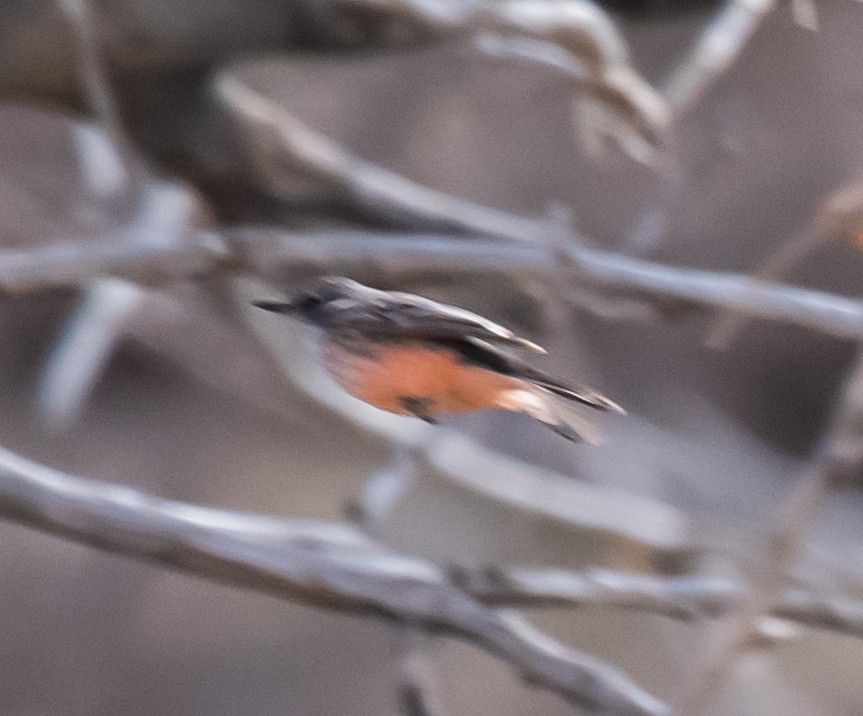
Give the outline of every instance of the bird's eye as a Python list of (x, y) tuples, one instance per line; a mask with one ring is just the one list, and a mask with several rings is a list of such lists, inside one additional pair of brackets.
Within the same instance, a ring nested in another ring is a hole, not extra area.
[(318, 295), (312, 294), (304, 294), (297, 303), (297, 306), (304, 311), (314, 310), (322, 305), (323, 301)]

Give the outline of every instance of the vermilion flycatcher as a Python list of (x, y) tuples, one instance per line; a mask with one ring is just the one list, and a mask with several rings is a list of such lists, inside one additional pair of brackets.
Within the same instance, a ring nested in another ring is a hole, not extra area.
[(293, 315), (323, 330), (323, 362), (336, 380), (348, 393), (378, 408), (395, 413), (412, 415), (432, 423), (443, 416), (493, 408), (522, 412), (543, 422), (568, 439), (596, 441), (590, 422), (572, 411), (563, 411), (555, 399), (555, 395), (596, 409), (625, 412), (615, 403), (591, 388), (567, 385), (495, 347), (493, 343), (523, 347), (545, 354), (545, 349), (472, 312), (407, 293), (376, 290), (344, 277), (325, 277), (287, 302), (254, 302), (256, 306), (269, 311)]

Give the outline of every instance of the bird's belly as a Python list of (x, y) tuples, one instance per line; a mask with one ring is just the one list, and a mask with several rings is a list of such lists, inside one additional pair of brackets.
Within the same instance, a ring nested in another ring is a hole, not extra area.
[(457, 351), (414, 343), (410, 344), (373, 344), (361, 353), (336, 346), (330, 346), (325, 353), (326, 366), (343, 388), (356, 397), (379, 408), (395, 413), (408, 414), (415, 412), (410, 406), (419, 404), (423, 406), (424, 415), (430, 418), (500, 406), (501, 394), (519, 385), (519, 380), (464, 363)]

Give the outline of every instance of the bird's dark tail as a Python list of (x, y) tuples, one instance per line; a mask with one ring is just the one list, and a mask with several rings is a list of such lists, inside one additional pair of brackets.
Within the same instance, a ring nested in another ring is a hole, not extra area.
[(529, 364), (490, 345), (486, 341), (472, 340), (464, 340), (452, 343), (465, 362), (482, 367), (495, 372), (522, 380), (533, 386), (571, 401), (577, 402), (595, 409), (615, 412), (625, 414), (624, 410), (616, 403), (594, 389), (581, 385), (570, 386), (538, 370)]
[(583, 404), (596, 409), (610, 411), (622, 414), (626, 414), (625, 410), (616, 403), (597, 391), (585, 386), (570, 387), (556, 382), (544, 380), (529, 380), (534, 385), (561, 397)]

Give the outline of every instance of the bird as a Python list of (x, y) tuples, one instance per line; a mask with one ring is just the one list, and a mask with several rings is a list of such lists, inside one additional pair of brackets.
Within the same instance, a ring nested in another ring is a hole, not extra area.
[(379, 290), (342, 276), (325, 276), (318, 279), (286, 301), (252, 301), (253, 305), (264, 310), (295, 317), (318, 328), (321, 334), (323, 364), (338, 384), (352, 396), (383, 410), (436, 423), (443, 417), (488, 409), (500, 409), (523, 413), (551, 427), (557, 433), (574, 442), (598, 443), (598, 436), (591, 422), (575, 411), (562, 409), (559, 399), (601, 411), (626, 413), (619, 405), (591, 387), (568, 384), (545, 373), (498, 347), (520, 348), (543, 354), (546, 349), (475, 313), (409, 293)]

